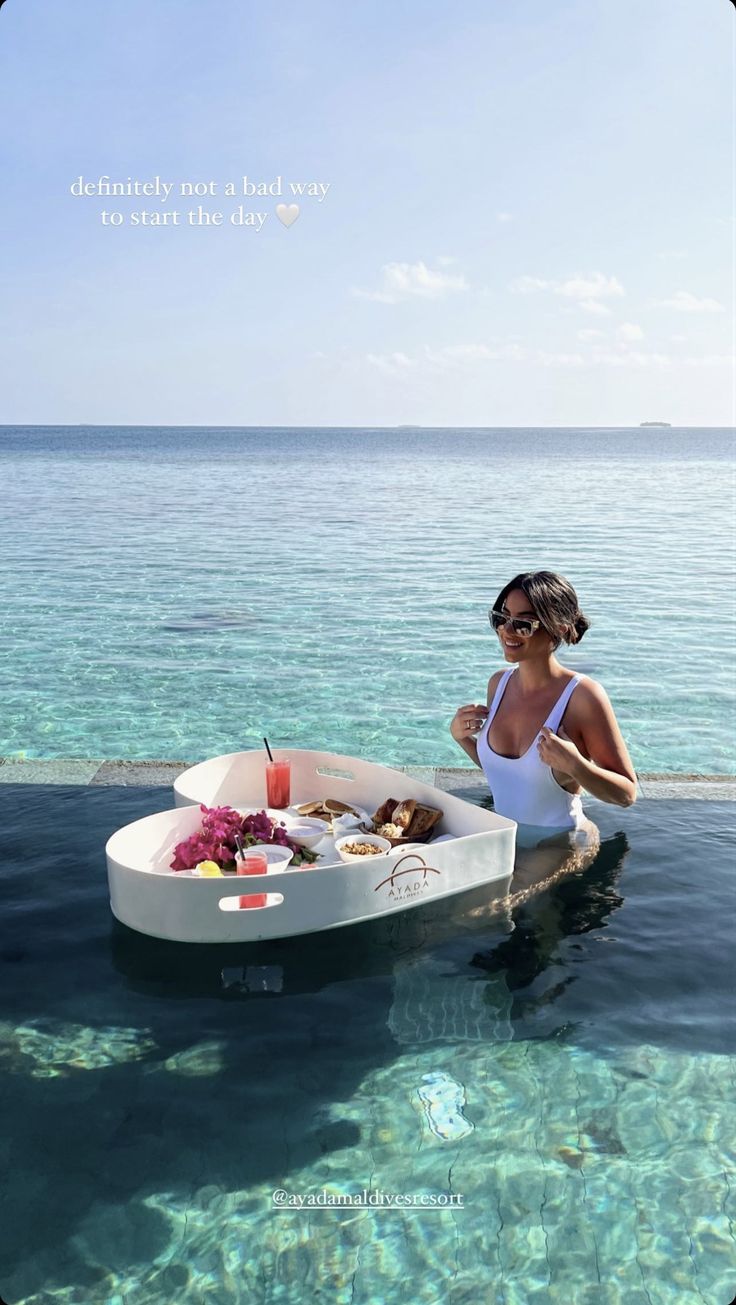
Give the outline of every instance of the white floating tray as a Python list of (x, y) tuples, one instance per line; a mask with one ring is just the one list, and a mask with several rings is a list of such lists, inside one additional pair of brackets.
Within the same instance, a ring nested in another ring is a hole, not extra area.
[[(106, 844), (111, 910), (119, 921), (145, 934), (171, 940), (202, 943), (248, 941), (280, 938), (335, 928), (399, 912), (489, 884), (505, 892), (513, 870), (516, 823), (385, 766), (338, 754), (291, 749), (273, 752), (275, 759), (290, 758), (292, 805), (284, 815), (294, 815), (294, 806), (329, 796), (373, 812), (386, 798), (414, 799), (443, 810), (443, 818), (433, 831), (433, 840), (412, 852), (396, 847), (390, 853), (347, 864), (340, 861), (329, 836), (313, 849), (320, 855), (316, 863), (257, 876), (201, 878), (169, 870), (175, 845), (199, 829), (202, 816), (199, 806), (230, 806), (242, 810), (267, 808), (263, 751), (234, 753), (212, 759), (186, 770), (174, 784), (176, 808), (135, 821), (114, 833)], [(239, 896), (264, 892), (267, 888), (266, 906), (241, 909)]]

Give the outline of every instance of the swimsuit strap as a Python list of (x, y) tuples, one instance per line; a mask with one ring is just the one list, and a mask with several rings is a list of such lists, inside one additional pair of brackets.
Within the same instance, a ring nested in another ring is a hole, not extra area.
[(570, 697), (575, 688), (579, 682), (579, 678), (575, 675), (569, 682), (553, 707), (544, 724), (544, 725), (554, 732), (556, 732), (558, 728)]

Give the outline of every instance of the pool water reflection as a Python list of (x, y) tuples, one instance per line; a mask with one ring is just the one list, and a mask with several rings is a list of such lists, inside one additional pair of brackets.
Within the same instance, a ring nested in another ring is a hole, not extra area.
[[(405, 1301), (409, 1275), (413, 1302), (718, 1302), (732, 1299), (734, 1186), (729, 1146), (735, 1134), (732, 974), (727, 964), (731, 911), (729, 802), (649, 802), (623, 812), (591, 803), (602, 841), (594, 862), (506, 910), (475, 894), (362, 926), (279, 942), (219, 947), (175, 945), (134, 934), (111, 919), (102, 848), (114, 828), (171, 803), (169, 790), (8, 786), (4, 788), (0, 1042), (5, 1186), (0, 1238), (0, 1294), (10, 1305), (199, 1302)], [(361, 1192), (463, 1194), (463, 1209), (273, 1208), (276, 1189), (305, 1194)]]

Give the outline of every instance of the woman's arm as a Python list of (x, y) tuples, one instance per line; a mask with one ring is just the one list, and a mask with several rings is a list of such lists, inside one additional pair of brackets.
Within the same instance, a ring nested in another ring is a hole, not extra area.
[(635, 803), (637, 791), (636, 775), (612, 707), (604, 689), (594, 681), (584, 681), (575, 692), (581, 695), (576, 704), (575, 719), (576, 733), (582, 738), (582, 748), (578, 747), (568, 738), (553, 734), (548, 728), (543, 728), (538, 750), (542, 760), (557, 770), (567, 773), (593, 796), (610, 803), (626, 807)]

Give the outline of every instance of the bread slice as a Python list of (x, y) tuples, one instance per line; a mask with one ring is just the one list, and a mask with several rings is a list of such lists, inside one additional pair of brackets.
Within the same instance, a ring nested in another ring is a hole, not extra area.
[(395, 808), (391, 817), (391, 822), (396, 826), (402, 828), (406, 834), (414, 816), (417, 805), (416, 801), (412, 800), (405, 800), (398, 803)]
[(441, 810), (424, 805), (413, 800), (406, 800), (399, 802), (390, 797), (381, 805), (373, 816), (374, 830), (390, 824), (402, 830), (402, 836), (397, 838), (388, 837), (393, 846), (399, 845), (403, 842), (423, 841), (444, 815)]
[(398, 805), (397, 799), (389, 798), (382, 803), (373, 816), (373, 822), (376, 827), (389, 823), (393, 823), (393, 811)]
[(406, 830), (407, 839), (422, 839), (427, 836), (442, 817), (443, 811), (420, 804), (415, 804), (415, 809), (410, 823)]

